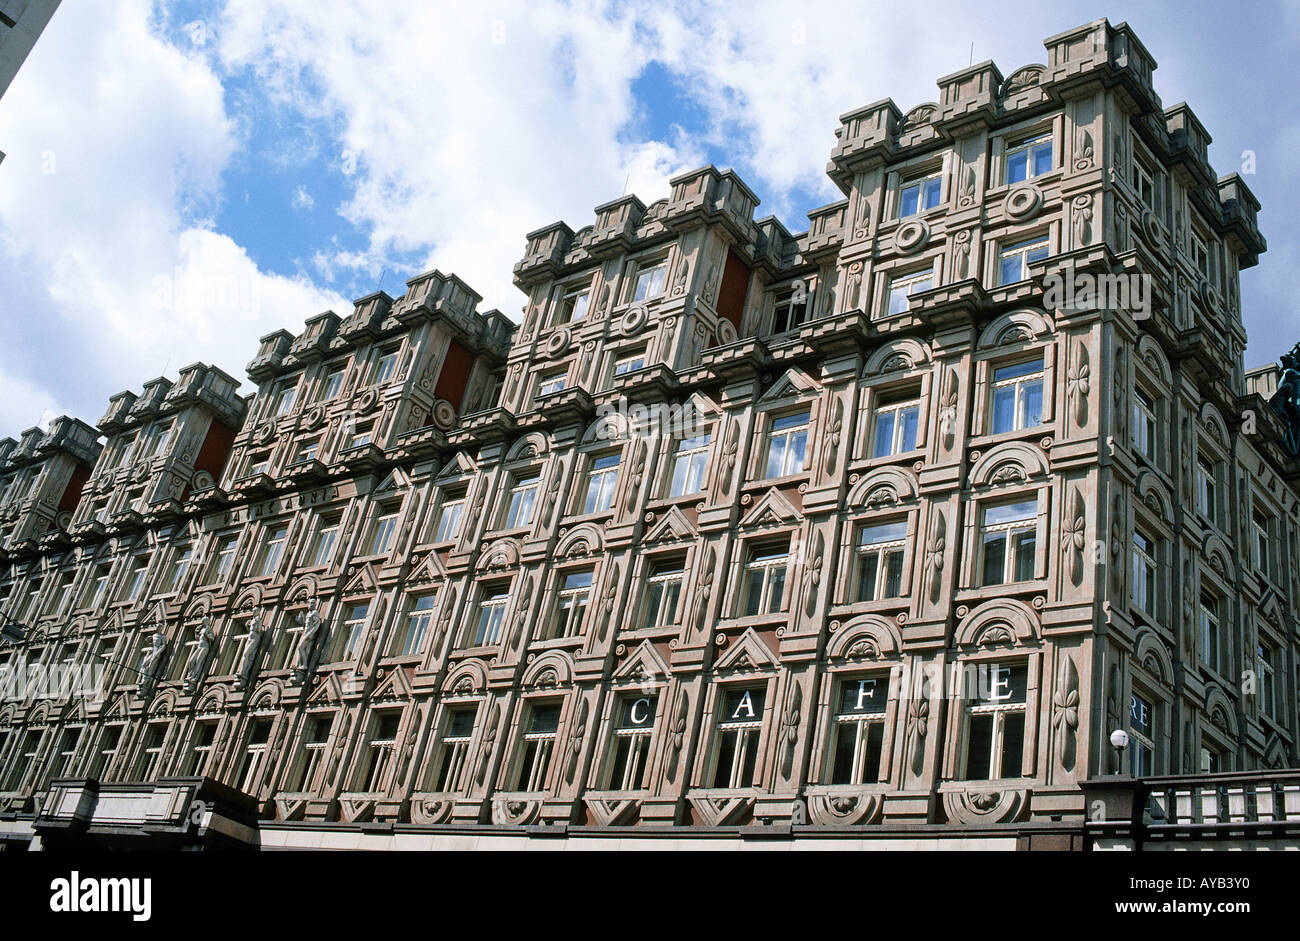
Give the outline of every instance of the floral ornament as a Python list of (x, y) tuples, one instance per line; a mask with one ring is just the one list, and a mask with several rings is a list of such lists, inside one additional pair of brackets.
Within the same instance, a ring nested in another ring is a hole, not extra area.
[(928, 732), (929, 702), (928, 679), (923, 684), (920, 698), (914, 699), (909, 703), (908, 712), (908, 721), (911, 728), (912, 752), (912, 770), (914, 775), (920, 775), (924, 767), (924, 756), (922, 745)]
[(1079, 724), (1078, 711), (1080, 697), (1078, 686), (1078, 674), (1072, 659), (1067, 656), (1063, 660), (1057, 689), (1053, 697), (1054, 713), (1052, 723), (1057, 736), (1057, 757), (1065, 771), (1072, 771), (1075, 763), (1075, 734)]
[(1090, 390), (1090, 369), (1087, 349), (1081, 342), (1076, 345), (1076, 354), (1074, 363), (1067, 373), (1067, 399), (1074, 403), (1076, 422), (1081, 426), (1087, 422), (1087, 400)]
[(1086, 540), (1086, 517), (1082, 499), (1076, 487), (1072, 493), (1070, 513), (1062, 535), (1062, 549), (1066, 557), (1071, 581), (1077, 586), (1082, 578), (1083, 552)]

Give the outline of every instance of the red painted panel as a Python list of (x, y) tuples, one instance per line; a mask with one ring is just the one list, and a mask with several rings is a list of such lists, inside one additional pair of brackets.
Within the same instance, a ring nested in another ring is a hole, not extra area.
[(750, 271), (741, 259), (729, 249), (718, 299), (717, 312), (739, 330), (750, 280)]
[(458, 411), (464, 397), (473, 362), (473, 354), (454, 339), (450, 343), (434, 392), (435, 398), (448, 400)]

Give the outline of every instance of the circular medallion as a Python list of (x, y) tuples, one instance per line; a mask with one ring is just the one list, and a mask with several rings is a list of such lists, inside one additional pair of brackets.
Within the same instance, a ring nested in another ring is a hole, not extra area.
[(925, 223), (919, 220), (912, 220), (900, 226), (895, 236), (895, 246), (901, 253), (908, 254), (916, 252), (924, 246), (928, 240), (930, 233)]
[(1027, 184), (1016, 187), (1009, 192), (1004, 202), (1004, 210), (1009, 218), (1016, 220), (1024, 220), (1036, 215), (1043, 205), (1043, 197), (1041, 191), (1035, 186)]

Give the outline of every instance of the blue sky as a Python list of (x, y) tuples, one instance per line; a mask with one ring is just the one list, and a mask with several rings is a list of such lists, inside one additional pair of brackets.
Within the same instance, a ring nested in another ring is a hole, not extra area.
[(460, 274), (493, 306), (517, 317), (523, 298), (509, 282), (527, 231), (560, 218), (577, 228), (590, 222), (592, 208), (628, 189), (649, 202), (666, 195), (669, 176), (706, 163), (735, 168), (791, 232), (806, 229), (806, 211), (838, 197), (823, 172), (839, 113), (887, 96), (904, 110), (937, 97), (935, 79), (975, 61), (993, 58), (1004, 74), (1045, 58), (1043, 38), (1101, 16), (1130, 23), (1158, 61), (1156, 87), (1166, 105), (1187, 100), (1215, 138), (1210, 157), (1219, 174), (1240, 170), (1243, 150), (1256, 153), (1256, 172), (1246, 179), (1263, 204), (1261, 223), (1271, 249), (1242, 279), (1250, 366), (1273, 360), (1300, 337), (1288, 275), (1300, 260), (1291, 208), (1300, 196), (1293, 156), (1300, 150), (1300, 109), (1291, 65), (1300, 49), (1300, 2), (1268, 0), (1233, 7), (1200, 2), (1020, 5), (986, 2), (749, 4), (654, 2), (484, 2), (475, 5), (331, 0), (66, 0), (0, 106), (0, 309), (8, 342), (0, 346), (0, 435), (13, 434), (64, 411), (96, 422), (111, 394), (202, 359), (240, 378), (259, 338), (381, 287), (397, 296), (410, 276), (434, 267)]

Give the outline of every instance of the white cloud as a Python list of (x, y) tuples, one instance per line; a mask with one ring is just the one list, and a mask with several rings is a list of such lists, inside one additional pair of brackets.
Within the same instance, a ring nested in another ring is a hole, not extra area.
[(0, 166), (0, 283), (5, 283), (6, 324), (21, 341), (0, 346), (1, 436), (31, 425), (54, 400), (88, 422), (101, 416), (109, 395), (197, 360), (214, 363), (240, 378), (260, 334), (301, 323), (303, 317), (344, 301), (305, 282), (265, 274), (230, 238), (210, 230), (209, 218), (218, 204), (221, 174), (238, 143), (225, 109), (221, 82), (205, 60), (167, 44), (151, 30), (151, 7), (143, 0), (87, 0), (59, 11), (6, 96), (0, 114), (0, 140), (9, 157)]
[(299, 185), (295, 192), (291, 202), (293, 208), (299, 210), (309, 210), (314, 207), (315, 201), (308, 191), (305, 185)]

